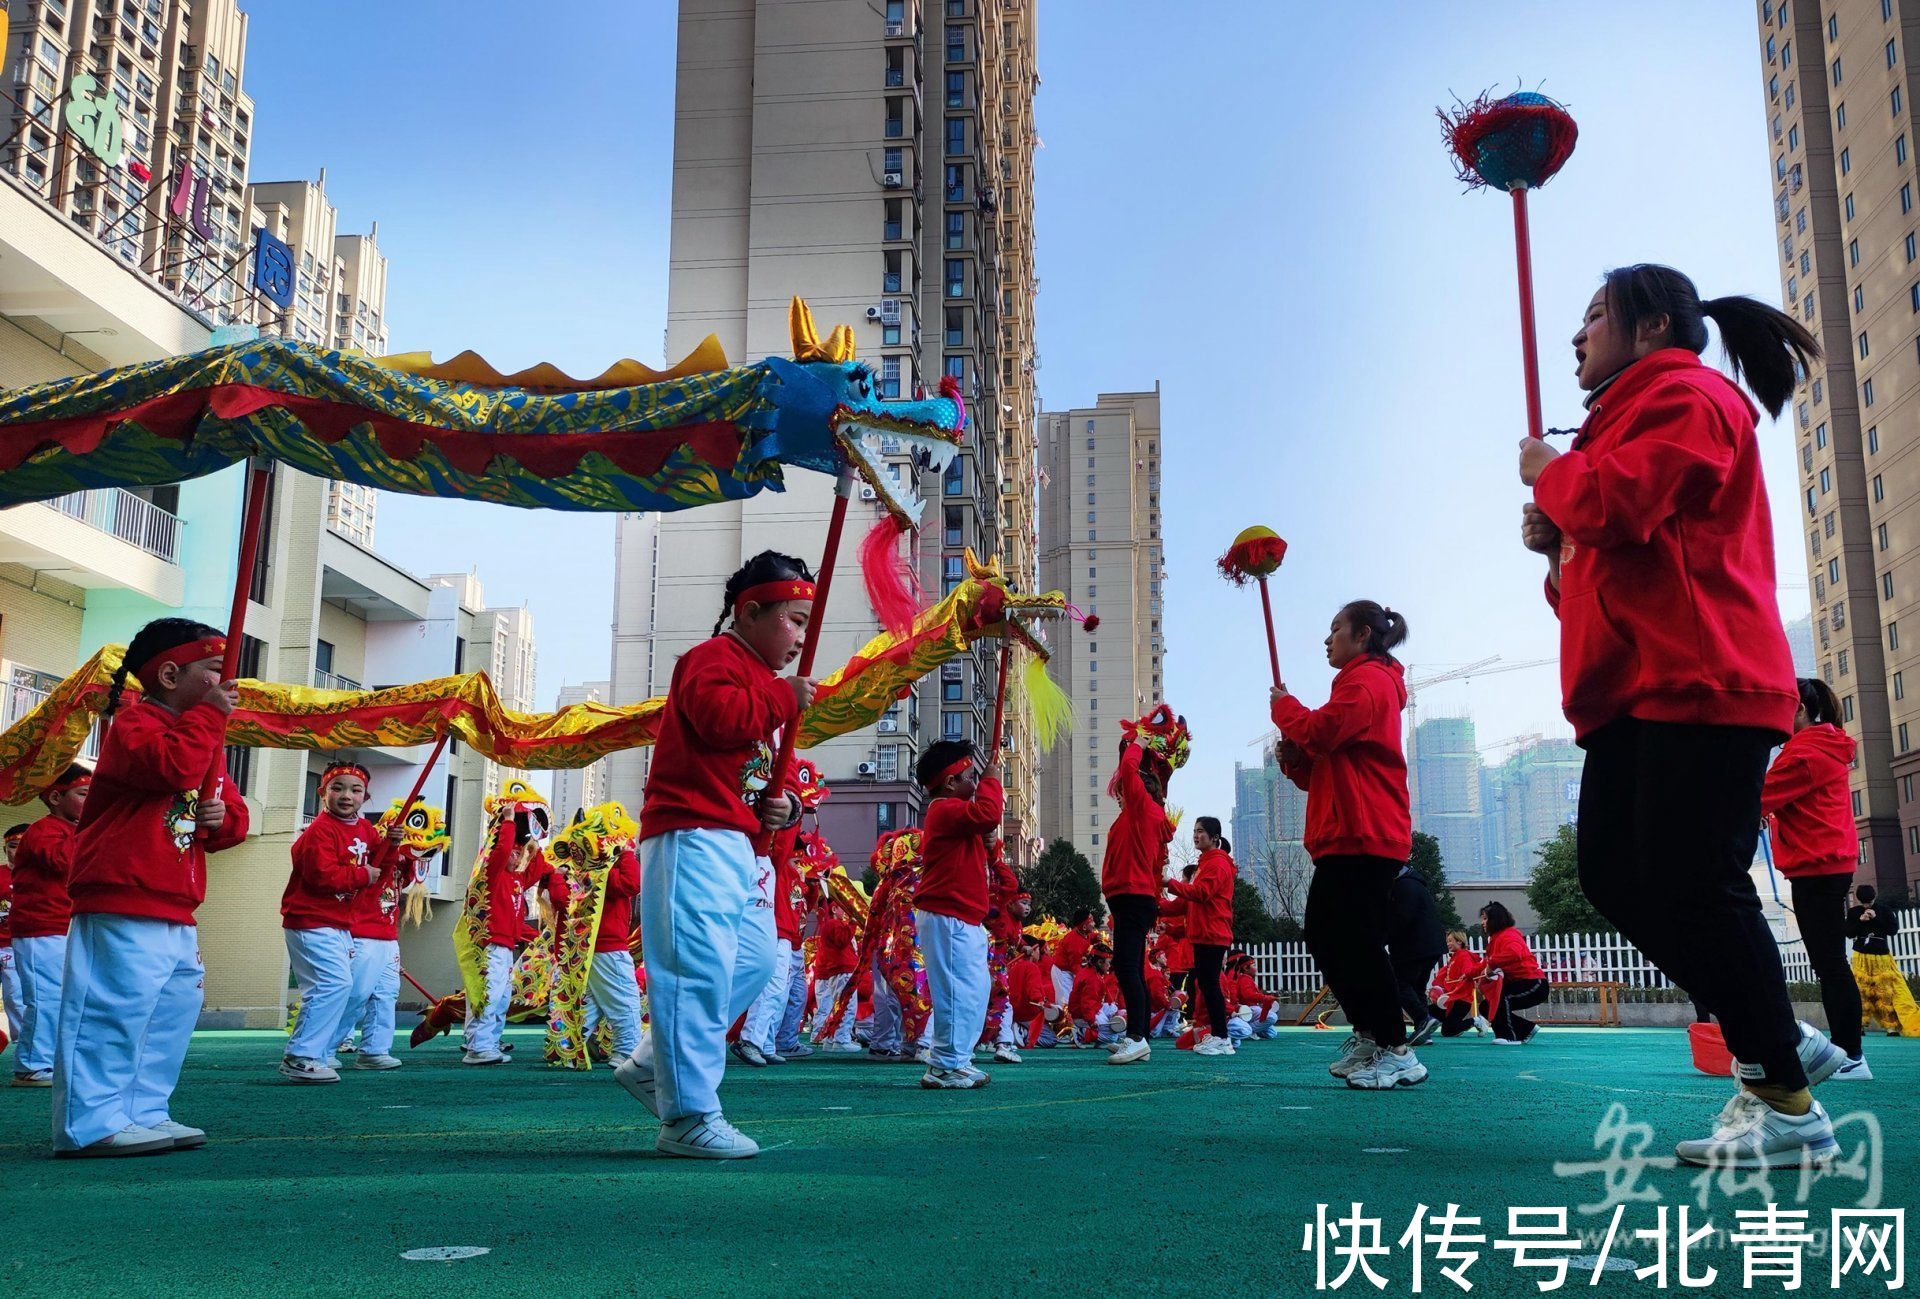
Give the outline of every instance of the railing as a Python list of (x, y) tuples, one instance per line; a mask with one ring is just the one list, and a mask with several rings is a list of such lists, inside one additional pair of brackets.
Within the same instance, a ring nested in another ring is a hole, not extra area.
[(183, 521), (179, 517), (147, 500), (121, 488), (104, 488), (71, 493), (48, 502), (52, 507), (69, 516), (129, 543), (169, 563), (176, 563)]
[[(8, 728), (29, 715), (48, 698), (50, 692), (16, 682), (0, 686), (0, 730)], [(81, 754), (86, 761), (93, 761), (98, 757), (101, 732), (97, 723), (90, 732)]]
[(345, 691), (360, 691), (365, 688), (362, 683), (347, 677), (316, 669), (313, 674), (313, 685), (317, 688)]
[[(1614, 981), (1630, 988), (1666, 989), (1675, 986), (1643, 955), (1619, 934), (1528, 935), (1528, 945), (1552, 981)], [(1303, 941), (1248, 946), (1261, 986), (1278, 995), (1307, 999), (1319, 990), (1324, 979)], [(1920, 977), (1920, 913), (1903, 913), (1900, 928), (1890, 941), (1890, 950), (1903, 974)], [(1779, 944), (1788, 982), (1812, 982), (1815, 978), (1803, 943), (1797, 939)], [(1468, 945), (1477, 954), (1484, 954), (1485, 941), (1476, 939)]]

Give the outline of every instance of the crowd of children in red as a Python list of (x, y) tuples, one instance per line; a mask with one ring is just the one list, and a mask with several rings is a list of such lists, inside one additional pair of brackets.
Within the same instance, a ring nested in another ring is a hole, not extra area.
[[(1821, 682), (1795, 681), (1780, 624), (1752, 401), (1699, 357), (1714, 319), (1740, 376), (1777, 413), (1815, 342), (1796, 321), (1747, 298), (1700, 300), (1690, 280), (1663, 266), (1611, 271), (1572, 342), (1591, 414), (1566, 453), (1531, 437), (1522, 443), (1523, 543), (1547, 559), (1546, 599), (1561, 621), (1564, 708), (1586, 753), (1577, 829), (1581, 884), (1597, 909), (1721, 1024), (1740, 1086), (1708, 1136), (1678, 1144), (1683, 1162), (1772, 1168), (1833, 1155), (1832, 1126), (1809, 1088), (1829, 1078), (1868, 1079), (1841, 942), (1851, 932), (1861, 956), (1884, 956), (1884, 920), (1870, 904), (1843, 910), (1857, 845), (1845, 795), (1852, 745)], [(1193, 865), (1171, 875), (1167, 788), (1190, 743), (1185, 724), (1164, 705), (1122, 727), (1101, 876), (1111, 932), (1083, 913), (1049, 944), (1026, 929), (1028, 900), (1000, 851), (1001, 772), (959, 740), (929, 744), (915, 767), (929, 798), (921, 827), (892, 840), (865, 925), (830, 891), (797, 890), (792, 858), (803, 798), (774, 767), (772, 741), (813, 699), (815, 682), (779, 673), (796, 659), (812, 613), (814, 580), (800, 560), (765, 551), (729, 580), (715, 634), (676, 662), (637, 831), (637, 867), (607, 892), (610, 910), (638, 913), (650, 1017), (641, 1033), (611, 988), (596, 997), (616, 1024), (616, 1082), (660, 1119), (656, 1149), (675, 1156), (732, 1160), (760, 1149), (725, 1117), (718, 1097), (728, 1052), (756, 1067), (812, 1051), (797, 1039), (811, 1003), (816, 1044), (869, 1057), (924, 1063), (923, 1088), (966, 1091), (989, 1084), (975, 1049), (1018, 1064), (1022, 1047), (1104, 1047), (1116, 1067), (1147, 1062), (1155, 1036), (1213, 1058), (1275, 1030), (1278, 1007), (1232, 939), (1234, 864), (1217, 818), (1196, 818)], [(115, 1155), (194, 1146), (206, 1135), (173, 1119), (169, 1103), (202, 995), (193, 913), (206, 894), (205, 857), (246, 835), (247, 807), (223, 782), (222, 736), (236, 687), (220, 678), (221, 638), (200, 624), (165, 618), (137, 634), (114, 685), (98, 770), (72, 770), (45, 792), (50, 814), (18, 840), (7, 1001), (21, 1006), (16, 1083), (53, 1087), (53, 1146), (60, 1155)], [(1335, 675), (1327, 703), (1312, 709), (1278, 683), (1269, 698), (1282, 771), (1307, 793), (1307, 945), (1352, 1031), (1328, 1070), (1354, 1090), (1389, 1092), (1428, 1080), (1415, 1047), (1477, 1027), (1509, 1046), (1528, 1042), (1549, 982), (1504, 908), (1485, 908), (1486, 955), (1439, 931), (1430, 897), (1409, 870), (1411, 821), (1401, 734), (1408, 687), (1393, 651), (1408, 635), (1404, 616), (1364, 599), (1335, 613), (1324, 646)], [(322, 811), (297, 844), (282, 913), (303, 1007), (281, 1071), (296, 1082), (332, 1081), (331, 1048), (359, 1019), (396, 958), (389, 891), (402, 862), (360, 814), (367, 772), (345, 763), (322, 774)], [(513, 949), (524, 935), (524, 889), (537, 880), (533, 818), (501, 819), (486, 857), (485, 980), (467, 1029), (468, 1063), (497, 1064)], [(1763, 814), (1771, 819), (1835, 1038), (1796, 1020), (1749, 873)], [(362, 1036), (363, 1067), (390, 1068), (390, 1022)], [(1877, 964), (1871, 1006), (1906, 1017)], [(145, 688), (137, 704), (114, 712), (129, 669)], [(626, 914), (601, 920), (619, 948)]]

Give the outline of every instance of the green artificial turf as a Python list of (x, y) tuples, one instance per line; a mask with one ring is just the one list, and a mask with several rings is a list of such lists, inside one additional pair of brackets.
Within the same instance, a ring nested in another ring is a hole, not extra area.
[[(1316, 1201), (1381, 1219), (1381, 1240), (1392, 1247), (1418, 1203), (1481, 1215), (1488, 1241), (1467, 1273), (1476, 1296), (1538, 1294), (1537, 1279), (1496, 1248), (1510, 1206), (1564, 1206), (1594, 1255), (1613, 1210), (1583, 1216), (1576, 1207), (1602, 1199), (1599, 1175), (1555, 1176), (1553, 1162), (1596, 1160), (1595, 1129), (1613, 1102), (1652, 1128), (1651, 1156), (1705, 1130), (1731, 1084), (1693, 1072), (1680, 1031), (1547, 1029), (1525, 1048), (1499, 1048), (1475, 1036), (1423, 1048), (1429, 1083), (1394, 1095), (1348, 1091), (1324, 1072), (1341, 1035), (1297, 1029), (1216, 1060), (1158, 1045), (1150, 1062), (1114, 1069), (1101, 1051), (1032, 1051), (978, 1093), (923, 1093), (917, 1068), (823, 1055), (759, 1071), (734, 1066), (722, 1092), (730, 1118), (766, 1148), (757, 1160), (715, 1164), (663, 1158), (651, 1151), (657, 1125), (612, 1082), (608, 1069), (566, 1074), (531, 1063), (468, 1069), (444, 1037), (389, 1074), (346, 1071), (338, 1086), (297, 1087), (274, 1074), (284, 1038), (264, 1033), (208, 1032), (195, 1037), (173, 1115), (210, 1131), (206, 1149), (115, 1162), (50, 1159), (47, 1091), (0, 1093), (0, 1163), (7, 1191), (0, 1278), (15, 1294), (181, 1296), (489, 1294), (494, 1295), (987, 1295), (1049, 1293), (1292, 1295), (1313, 1292), (1313, 1258), (1300, 1247)], [(1920, 1182), (1920, 1043), (1867, 1038), (1875, 1082), (1825, 1085), (1820, 1094), (1833, 1115), (1870, 1111), (1884, 1136), (1881, 1206), (1912, 1208)], [(1660, 1206), (1698, 1205), (1697, 1169), (1649, 1170), (1612, 1252), (1645, 1265), (1655, 1248), (1628, 1235)], [(1812, 1225), (1825, 1228), (1830, 1207), (1859, 1204), (1865, 1183), (1833, 1177), (1811, 1188)], [(1612, 1270), (1588, 1288), (1591, 1262), (1568, 1277), (1569, 1292), (1656, 1293), (1654, 1283)], [(1724, 1244), (1698, 1258), (1721, 1271), (1709, 1294), (1740, 1294), (1740, 1247)], [(403, 1250), (449, 1245), (485, 1246), (487, 1254), (459, 1262), (403, 1261)], [(1761, 1196), (1709, 1188), (1708, 1211), (1722, 1225)], [(1373, 1266), (1406, 1294), (1411, 1257), (1398, 1246)], [(1826, 1255), (1807, 1252), (1805, 1291), (1829, 1293)], [(1428, 1256), (1425, 1293), (1463, 1294)], [(1796, 1175), (1777, 1174), (1773, 1199), (1794, 1208)], [(514, 1030), (521, 1057), (538, 1057), (538, 1033)], [(1841, 1132), (1849, 1152), (1862, 1145), (1858, 1119)], [(1884, 1293), (1883, 1285), (1846, 1284), (1843, 1293)], [(1356, 1273), (1346, 1292), (1376, 1294)]]

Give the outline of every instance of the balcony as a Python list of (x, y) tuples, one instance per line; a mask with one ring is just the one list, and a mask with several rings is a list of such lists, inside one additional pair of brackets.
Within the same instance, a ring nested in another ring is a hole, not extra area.
[(178, 605), (184, 597), (184, 574), (177, 561), (184, 523), (170, 512), (130, 492), (115, 488), (84, 491), (41, 503), (18, 506), (0, 512), (0, 563), (16, 563), (85, 589), (114, 588), (137, 592), (164, 604)]
[(48, 503), (52, 508), (140, 548), (148, 553), (169, 563), (177, 562), (178, 547), (183, 523), (177, 516), (152, 502), (123, 489), (110, 488), (83, 491), (60, 497)]
[(362, 683), (353, 679), (327, 671), (316, 669), (313, 674), (313, 684), (316, 688), (332, 690), (358, 692), (366, 689)]
[[(32, 713), (50, 695), (50, 691), (28, 682), (41, 676), (37, 673), (28, 673), (26, 681), (18, 678), (0, 688), (0, 729), (9, 728)], [(80, 756), (90, 763), (98, 758), (101, 731), (97, 723), (89, 734)], [(44, 678), (58, 683), (56, 678)]]

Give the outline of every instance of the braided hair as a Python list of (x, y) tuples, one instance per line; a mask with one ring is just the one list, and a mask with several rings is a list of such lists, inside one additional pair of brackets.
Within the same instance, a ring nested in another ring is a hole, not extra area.
[(813, 573), (801, 559), (768, 549), (749, 559), (727, 582), (723, 599), (723, 607), (711, 634), (720, 635), (740, 595), (753, 587), (766, 583), (793, 580), (814, 581)]
[[(125, 651), (121, 664), (113, 673), (103, 711), (105, 716), (111, 717), (117, 709), (127, 680), (136, 666), (143, 665), (155, 656), (180, 646), (221, 634), (217, 629), (195, 620), (176, 617), (165, 617), (149, 622), (137, 632)], [(142, 686), (151, 691), (154, 682), (141, 682)]]

